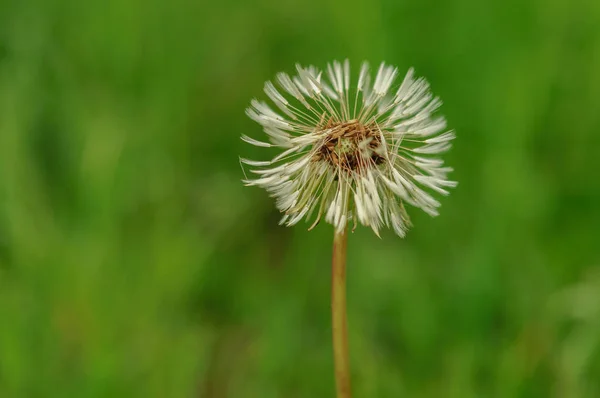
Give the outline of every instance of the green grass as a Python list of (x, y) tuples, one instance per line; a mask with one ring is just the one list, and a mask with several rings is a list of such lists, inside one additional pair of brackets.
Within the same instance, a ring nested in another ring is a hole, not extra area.
[(447, 158), (460, 185), (443, 203), (438, 219), (409, 208), (415, 226), (404, 241), (386, 230), (380, 240), (364, 227), (349, 237), (348, 297), (353, 385), (356, 397), (464, 398), (497, 397), (600, 397), (600, 187), (600, 5), (587, 1), (511, 0), (490, 5), (476, 0), (434, 1), (223, 1), (93, 0), (81, 1), (0, 0), (0, 397), (145, 397), (268, 398), (333, 397), (334, 388), (329, 310), (331, 226), (321, 225), (309, 233), (304, 226), (282, 229), (272, 200), (260, 189), (243, 187), (238, 157), (262, 158), (263, 152), (238, 140), (242, 132), (260, 139), (260, 127), (243, 115), (251, 97), (263, 98), (262, 83), (280, 70), (291, 72), (295, 62), (321, 66), (334, 59), (386, 61), (426, 76), (445, 103), (442, 110), (459, 137)]

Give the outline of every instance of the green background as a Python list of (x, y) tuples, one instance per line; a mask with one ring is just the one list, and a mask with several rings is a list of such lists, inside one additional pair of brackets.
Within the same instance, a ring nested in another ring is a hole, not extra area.
[(261, 86), (279, 70), (293, 72), (295, 62), (323, 67), (330, 60), (350, 58), (355, 69), (364, 58), (376, 66), (382, 59), (405, 71), (413, 65), (445, 102), (441, 110), (458, 136), (446, 159), (460, 185), (442, 202), (441, 215), (433, 219), (417, 209), (408, 209), (415, 225), (404, 240), (385, 230), (380, 240), (366, 227), (349, 236), (348, 288), (351, 359), (355, 397), (600, 397), (600, 3), (588, 0), (408, 1), (285, 0), (281, 1), (115, 0), (1, 0), (0, 5), (0, 397), (144, 397), (267, 398), (334, 397), (329, 314), (331, 227), (323, 224), (308, 233), (304, 223), (292, 228), (279, 227), (273, 201), (260, 189), (243, 187), (238, 156), (262, 159), (266, 153), (239, 140), (241, 133), (262, 140), (261, 128), (243, 115), (251, 97), (265, 98)]

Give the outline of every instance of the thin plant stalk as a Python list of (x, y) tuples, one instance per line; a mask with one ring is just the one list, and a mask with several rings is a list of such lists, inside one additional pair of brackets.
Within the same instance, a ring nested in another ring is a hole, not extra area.
[(348, 344), (347, 323), (346, 296), (346, 259), (347, 237), (346, 229), (340, 233), (336, 232), (334, 236), (332, 263), (332, 325), (333, 345), (335, 374), (337, 398), (351, 398), (350, 385), (350, 368)]

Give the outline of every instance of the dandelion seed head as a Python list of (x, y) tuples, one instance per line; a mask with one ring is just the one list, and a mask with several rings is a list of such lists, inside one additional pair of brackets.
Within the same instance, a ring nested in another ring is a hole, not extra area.
[(297, 75), (292, 77), (283, 72), (276, 75), (279, 89), (271, 82), (265, 83), (265, 93), (279, 111), (274, 110), (266, 103), (254, 99), (246, 111), (247, 115), (262, 126), (269, 141), (261, 141), (244, 135), (241, 139), (255, 146), (280, 148), (281, 152), (270, 160), (257, 161), (239, 158), (256, 177), (243, 180), (247, 185), (263, 187), (275, 198), (277, 207), (283, 214), (281, 223), (290, 226), (304, 219), (312, 222), (311, 229), (323, 219), (341, 232), (350, 221), (370, 227), (377, 235), (383, 226), (391, 227), (399, 236), (404, 236), (411, 224), (404, 204), (420, 208), (435, 217), (441, 204), (431, 196), (433, 192), (445, 195), (458, 184), (446, 177), (451, 170), (436, 156), (448, 150), (456, 134), (446, 130), (446, 119), (435, 114), (442, 101), (430, 94), (428, 82), (423, 78), (415, 78), (411, 68), (399, 86), (393, 86), (398, 73), (397, 69), (382, 63), (372, 80), (367, 62), (361, 66), (356, 87), (351, 84), (350, 65), (347, 59), (344, 63), (334, 62), (323, 72), (312, 66), (306, 68), (296, 65)]

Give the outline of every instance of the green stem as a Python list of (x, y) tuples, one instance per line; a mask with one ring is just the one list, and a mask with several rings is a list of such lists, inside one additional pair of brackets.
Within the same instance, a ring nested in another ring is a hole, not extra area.
[(345, 230), (341, 233), (335, 233), (333, 245), (332, 268), (332, 327), (334, 360), (337, 398), (351, 398), (350, 385), (350, 370), (347, 329), (346, 300), (346, 257), (347, 235)]

